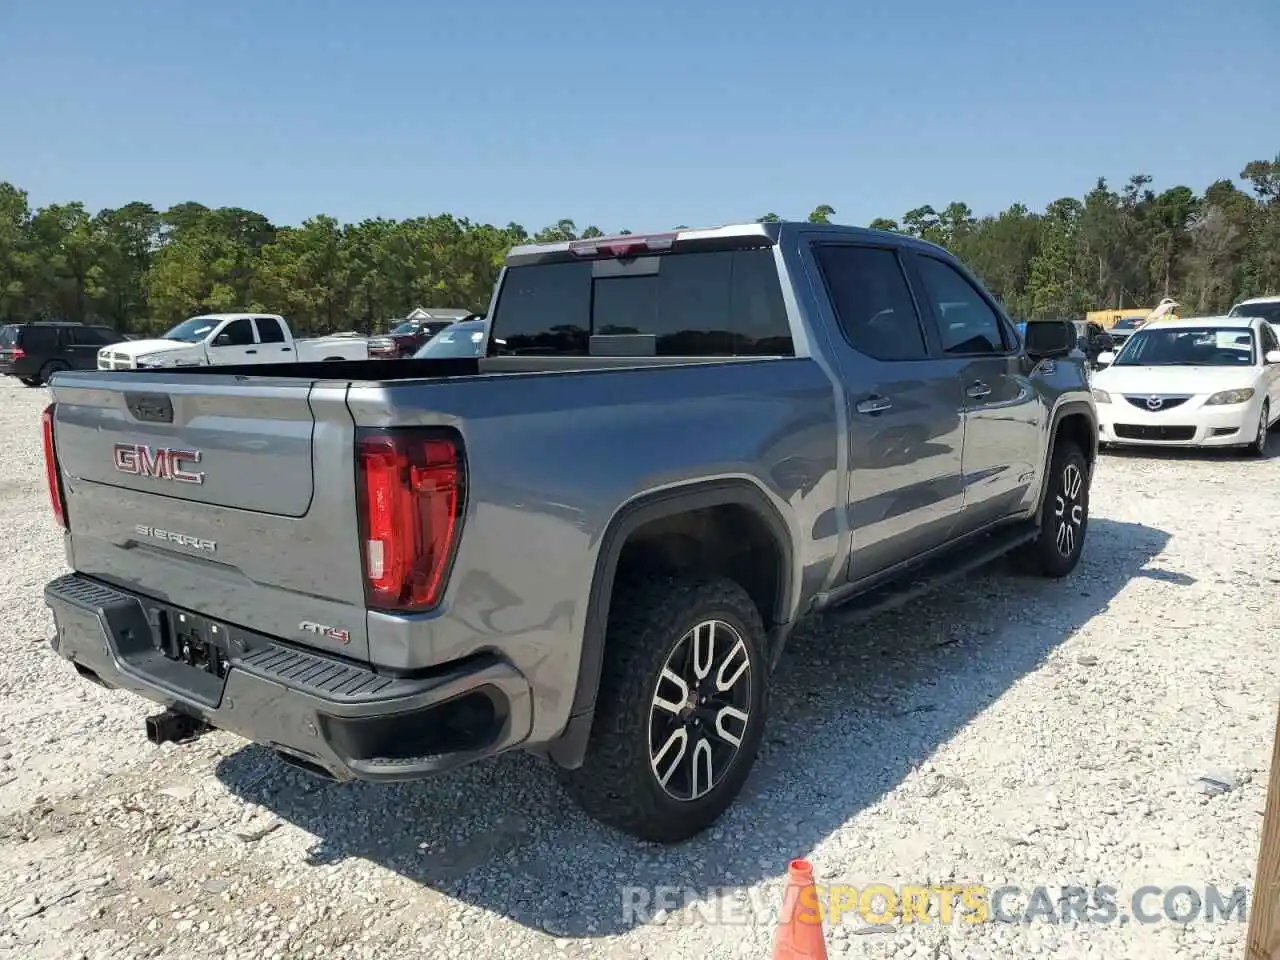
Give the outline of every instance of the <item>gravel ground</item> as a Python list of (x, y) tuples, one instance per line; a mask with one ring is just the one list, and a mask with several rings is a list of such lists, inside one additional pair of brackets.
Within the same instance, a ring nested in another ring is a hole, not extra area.
[[(152, 747), (142, 736), (148, 703), (86, 684), (45, 646), (50, 627), (40, 588), (63, 568), (62, 548), (46, 506), (38, 423), (46, 392), (0, 383), (0, 430), (10, 440), (0, 465), (0, 604), (0, 957), (389, 957), (768, 958), (785, 862), (807, 855), (823, 884), (1012, 884), (1026, 893), (1003, 904), (1007, 916), (1029, 902), (1060, 914), (1060, 887), (1112, 888), (1122, 916), (1139, 887), (1247, 887), (1255, 864), (1276, 708), (1278, 488), (1280, 463), (1215, 456), (1108, 455), (1100, 462), (1085, 560), (1072, 579), (1058, 584), (1027, 579), (1002, 564), (921, 605), (842, 632), (819, 624), (798, 635), (779, 679), (767, 745), (742, 800), (712, 833), (675, 850), (643, 846), (596, 826), (570, 806), (544, 765), (513, 755), (425, 783), (390, 787), (320, 785), (234, 737), (215, 732), (188, 746)], [(827, 929), (832, 957), (984, 958), (989, 957), (1239, 957), (1246, 926), (1236, 919), (1111, 923), (938, 922), (936, 905), (930, 922), (873, 924), (851, 912)], [(1040, 885), (1050, 899), (1026, 899)]]

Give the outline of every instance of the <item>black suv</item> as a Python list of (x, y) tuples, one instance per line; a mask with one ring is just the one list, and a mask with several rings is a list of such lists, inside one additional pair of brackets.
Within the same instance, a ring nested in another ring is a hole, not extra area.
[(66, 322), (32, 322), (0, 326), (0, 374), (18, 378), (27, 386), (40, 386), (59, 370), (76, 369), (97, 369), (97, 351), (103, 346), (123, 341), (126, 337), (109, 327)]

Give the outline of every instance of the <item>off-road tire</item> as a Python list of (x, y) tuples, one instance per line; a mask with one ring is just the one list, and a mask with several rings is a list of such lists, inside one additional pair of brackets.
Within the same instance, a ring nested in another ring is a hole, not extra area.
[[(584, 763), (579, 769), (559, 771), (567, 791), (590, 816), (641, 840), (667, 844), (688, 840), (714, 823), (734, 801), (746, 781), (758, 751), (768, 707), (769, 666), (765, 631), (758, 609), (742, 587), (729, 579), (702, 580), (646, 574), (617, 584), (608, 617), (605, 657), (594, 719)], [(750, 705), (740, 744), (721, 777), (707, 793), (694, 799), (674, 799), (662, 785), (651, 764), (651, 714), (659, 679), (673, 652), (696, 625), (715, 620), (729, 625), (744, 642), (749, 659)]]
[[(1019, 558), (1037, 575), (1049, 578), (1064, 578), (1075, 569), (1081, 556), (1088, 526), (1091, 473), (1089, 464), (1080, 446), (1066, 437), (1061, 437), (1055, 444), (1042, 509), (1038, 536), (1019, 551)], [(1064, 523), (1071, 528), (1069, 549), (1065, 549), (1067, 537), (1061, 529)]]

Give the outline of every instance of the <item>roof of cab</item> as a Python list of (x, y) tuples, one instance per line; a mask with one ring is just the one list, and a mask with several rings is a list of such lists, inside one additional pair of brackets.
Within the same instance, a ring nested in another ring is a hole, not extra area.
[(786, 235), (798, 232), (828, 234), (834, 237), (857, 238), (895, 245), (916, 247), (950, 255), (945, 249), (929, 242), (902, 233), (836, 224), (816, 224), (805, 221), (769, 221), (736, 223), (704, 228), (683, 228), (676, 230), (641, 232), (624, 235), (610, 235), (573, 241), (558, 241), (547, 243), (531, 243), (514, 246), (506, 256), (507, 265), (548, 258), (557, 254), (568, 253), (575, 244), (660, 236), (672, 236), (676, 242), (707, 241), (722, 239), (758, 237), (771, 243), (778, 243)]

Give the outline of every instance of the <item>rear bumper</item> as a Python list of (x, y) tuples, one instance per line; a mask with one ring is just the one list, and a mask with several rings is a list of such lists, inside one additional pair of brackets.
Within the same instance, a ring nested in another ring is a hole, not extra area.
[(124, 689), (271, 748), (298, 765), (339, 780), (397, 781), (424, 778), (518, 746), (528, 737), (532, 724), (530, 685), (512, 665), (492, 655), (470, 658), (411, 677), (386, 676), (351, 662), (325, 656), (232, 626), (221, 626), (228, 654), (223, 678), (165, 656), (156, 622), (160, 604), (73, 573), (48, 583), (44, 596), (58, 627), (50, 645), (83, 674), (110, 687)]

